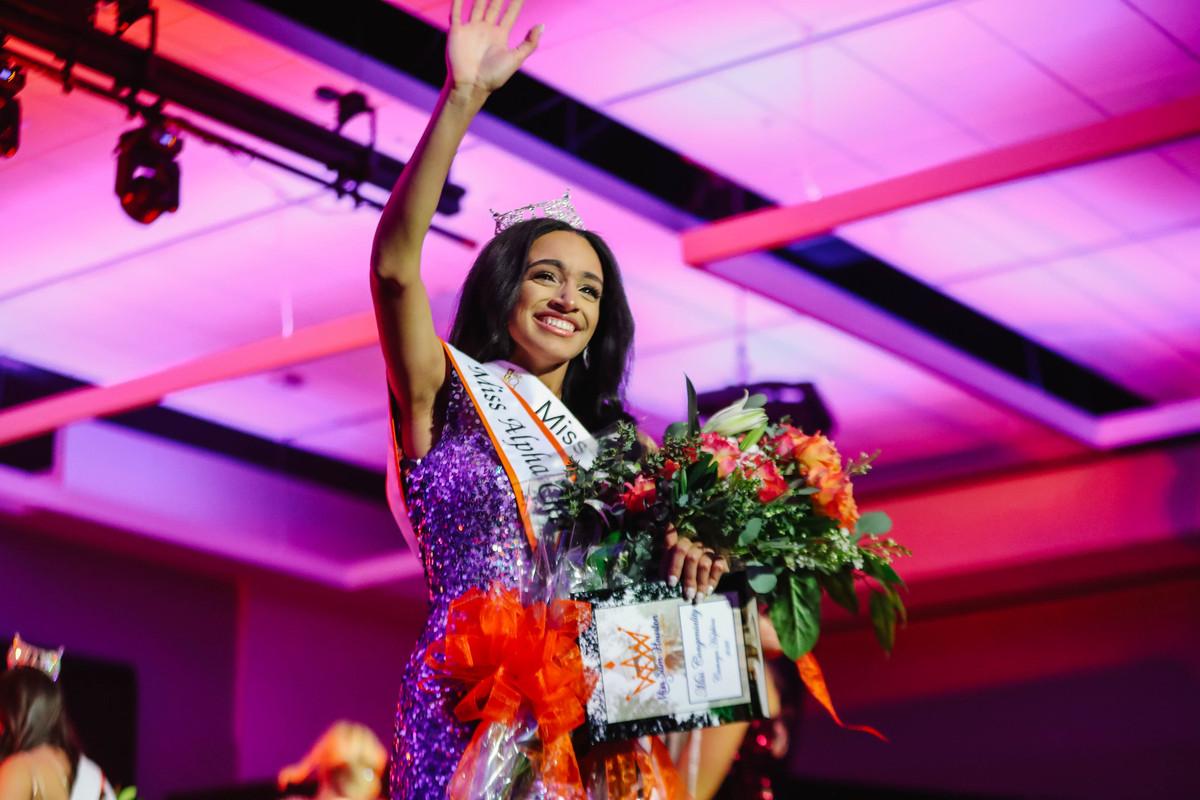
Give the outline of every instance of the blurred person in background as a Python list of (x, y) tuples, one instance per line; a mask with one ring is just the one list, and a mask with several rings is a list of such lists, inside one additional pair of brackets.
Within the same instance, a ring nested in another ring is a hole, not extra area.
[[(19, 634), (14, 637), (6, 658), (7, 670), (0, 675), (0, 800), (115, 800), (115, 793), (98, 766), (83, 754), (66, 709), (62, 691), (57, 682), (63, 651), (40, 648), (23, 641)], [(131, 787), (121, 797), (128, 798), (136, 793)]]
[(281, 789), (302, 784), (315, 778), (318, 784), (315, 796), (318, 800), (373, 800), (380, 797), (383, 773), (387, 762), (386, 750), (372, 731), (360, 724), (342, 720), (336, 722), (327, 729), (301, 761), (279, 771), (278, 782)]
[(67, 717), (60, 688), (47, 674), (34, 667), (19, 666), (0, 674), (0, 800), (69, 800), (79, 749), (72, 727)]

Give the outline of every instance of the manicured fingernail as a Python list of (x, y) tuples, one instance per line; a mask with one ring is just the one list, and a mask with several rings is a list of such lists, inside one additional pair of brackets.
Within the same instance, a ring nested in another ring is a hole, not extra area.
[(695, 587), (687, 587), (684, 592), (684, 596), (686, 601), (691, 602), (696, 595), (696, 591)]
[(667, 583), (669, 587), (675, 587), (678, 583), (679, 577), (675, 575), (672, 575), (667, 578)]
[(709, 584), (705, 593), (710, 596), (713, 594), (716, 588), (717, 584), (715, 582)]

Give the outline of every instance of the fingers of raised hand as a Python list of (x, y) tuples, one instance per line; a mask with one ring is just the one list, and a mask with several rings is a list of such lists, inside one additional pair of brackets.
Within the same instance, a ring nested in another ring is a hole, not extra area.
[(489, 0), (485, 9), (484, 20), (489, 23), (495, 23), (499, 17), (501, 9), (504, 4), (504, 0)]
[(539, 43), (544, 27), (543, 25), (539, 24), (531, 28), (528, 32), (524, 40), (515, 49), (515, 53), (522, 63), (529, 55), (535, 51)]
[(512, 0), (506, 10), (501, 20), (500, 24), (506, 31), (511, 29), (523, 5), (524, 0)]
[(472, 0), (472, 7), (469, 22), (478, 22), (482, 20), (484, 16), (484, 13), (488, 4), (488, 0)]

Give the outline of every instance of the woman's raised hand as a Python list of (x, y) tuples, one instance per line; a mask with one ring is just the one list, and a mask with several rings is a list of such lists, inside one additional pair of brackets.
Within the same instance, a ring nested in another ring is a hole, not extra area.
[(540, 24), (530, 29), (522, 42), (515, 49), (508, 46), (509, 36), (524, 0), (510, 0), (505, 8), (505, 0), (465, 0), (471, 4), (469, 19), (463, 19), (464, 0), (453, 0), (447, 49), (448, 80), (453, 88), (476, 90), (489, 93), (501, 87), (520, 67), (525, 60), (536, 48), (543, 29)]

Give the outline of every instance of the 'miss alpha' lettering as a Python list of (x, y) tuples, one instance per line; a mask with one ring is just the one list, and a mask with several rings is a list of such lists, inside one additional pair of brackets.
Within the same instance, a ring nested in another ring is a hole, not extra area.
[(570, 423), (567, 419), (565, 414), (550, 415), (551, 405), (548, 399), (538, 408), (536, 412), (548, 429), (558, 437), (564, 446), (569, 446), (575, 443), (577, 436), (576, 432), (571, 428)]

